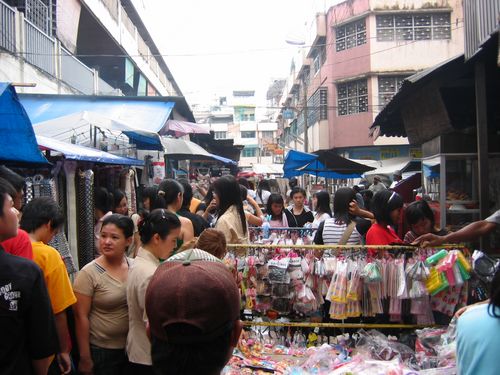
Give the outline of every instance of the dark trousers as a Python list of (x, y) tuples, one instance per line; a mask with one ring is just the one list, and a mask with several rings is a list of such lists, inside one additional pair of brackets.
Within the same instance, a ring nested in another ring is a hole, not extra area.
[(125, 375), (154, 375), (153, 367), (151, 366), (128, 362), (125, 372)]
[(93, 375), (121, 375), (123, 374), (127, 364), (127, 358), (126, 354), (125, 349), (107, 349), (98, 347), (91, 345), (90, 347), (92, 360), (94, 365), (93, 370)]

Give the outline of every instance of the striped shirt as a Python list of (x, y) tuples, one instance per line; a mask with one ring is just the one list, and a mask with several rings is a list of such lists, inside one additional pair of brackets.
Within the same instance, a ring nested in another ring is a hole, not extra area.
[[(330, 218), (325, 220), (321, 237), (323, 244), (328, 245), (333, 245), (339, 243), (348, 225), (344, 223), (340, 224), (335, 223), (335, 218)], [(348, 240), (346, 244), (354, 245), (358, 245), (362, 243), (362, 236), (355, 227)], [(315, 239), (315, 243), (319, 243)]]

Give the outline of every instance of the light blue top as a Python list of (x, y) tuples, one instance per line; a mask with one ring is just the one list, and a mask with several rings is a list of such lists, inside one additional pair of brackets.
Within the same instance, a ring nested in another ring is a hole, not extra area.
[[(496, 318), (489, 315), (488, 310), (488, 304), (484, 304), (470, 309), (458, 319), (457, 328), (457, 363), (459, 375), (496, 375), (500, 374), (500, 318)], [(500, 308), (497, 307), (495, 312), (500, 316)]]

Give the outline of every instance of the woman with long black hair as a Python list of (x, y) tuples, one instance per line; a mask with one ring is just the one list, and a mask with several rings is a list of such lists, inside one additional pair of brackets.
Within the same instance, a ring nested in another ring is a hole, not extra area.
[(248, 226), (241, 197), (240, 186), (233, 176), (224, 176), (213, 182), (213, 193), (218, 209), (218, 219), (214, 227), (225, 234), (227, 244), (235, 244), (246, 243), (248, 240)]
[(312, 228), (317, 228), (322, 222), (331, 217), (330, 198), (330, 194), (326, 191), (323, 190), (318, 192), (314, 193), (312, 201), (313, 205), (314, 213), (314, 220), (312, 224)]
[(338, 244), (343, 245), (347, 244), (352, 245), (360, 245), (363, 241), (363, 236), (367, 231), (370, 226), (370, 221), (362, 219), (358, 219), (350, 213), (350, 205), (356, 197), (356, 193), (353, 189), (345, 187), (339, 189), (335, 192), (333, 204), (334, 208), (333, 218), (329, 218), (320, 224), (314, 239), (314, 243), (322, 245)]

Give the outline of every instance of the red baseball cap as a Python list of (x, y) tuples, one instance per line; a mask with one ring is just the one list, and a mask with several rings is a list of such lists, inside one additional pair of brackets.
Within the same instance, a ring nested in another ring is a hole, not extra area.
[(240, 299), (239, 292), (233, 276), (222, 262), (209, 261), (200, 259), (186, 259), (182, 260), (168, 260), (159, 266), (152, 278), (147, 289), (145, 305), (152, 336), (170, 343), (195, 343), (208, 342), (231, 330), (240, 313)]

